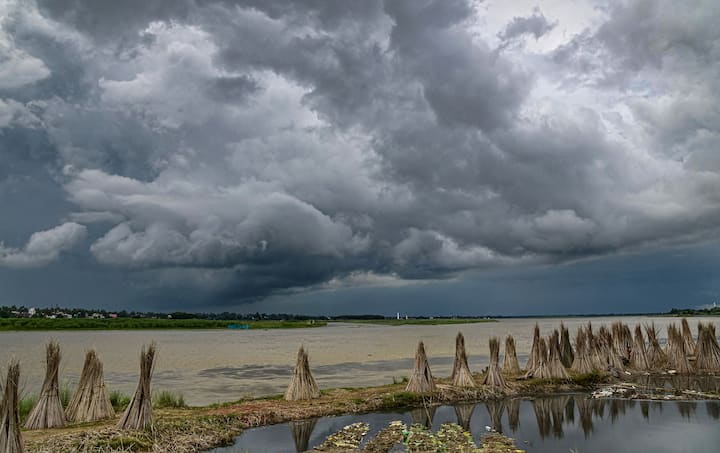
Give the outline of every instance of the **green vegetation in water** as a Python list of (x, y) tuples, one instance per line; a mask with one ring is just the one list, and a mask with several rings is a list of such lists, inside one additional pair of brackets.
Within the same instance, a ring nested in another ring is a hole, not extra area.
[(405, 325), (444, 325), (461, 324), (478, 323), (497, 322), (495, 319), (481, 318), (414, 318), (412, 319), (335, 319), (334, 321), (365, 324), (376, 324), (396, 326)]
[(41, 318), (0, 318), (0, 331), (35, 330), (117, 330), (150, 329), (225, 329), (232, 325), (247, 325), (249, 329), (273, 329), (321, 327), (326, 325), (325, 321), (309, 320), (269, 320), (247, 321), (232, 321), (197, 319), (159, 319), (137, 318), (108, 318), (104, 319), (82, 318), (59, 319)]
[(161, 390), (163, 391), (156, 392), (153, 396), (152, 400), (154, 408), (181, 408), (186, 407), (183, 395), (179, 393), (174, 392), (167, 390)]

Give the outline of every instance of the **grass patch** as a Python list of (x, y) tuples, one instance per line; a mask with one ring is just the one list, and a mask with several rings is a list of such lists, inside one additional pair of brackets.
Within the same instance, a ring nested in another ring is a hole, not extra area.
[(19, 400), (18, 405), (19, 416), (22, 424), (26, 420), (29, 414), (36, 403), (38, 399), (38, 395), (29, 395)]
[(153, 407), (158, 408), (182, 408), (186, 407), (183, 395), (179, 393), (167, 390), (163, 390), (155, 393), (152, 398), (153, 403)]
[(114, 391), (109, 394), (110, 401), (113, 407), (116, 412), (121, 412), (125, 410), (130, 403), (131, 397), (118, 391)]
[(417, 404), (422, 401), (422, 395), (412, 392), (407, 392), (403, 391), (401, 392), (397, 392), (383, 396), (383, 406), (386, 408), (391, 408), (406, 407), (411, 406)]
[(392, 380), (393, 380), (393, 384), (397, 385), (398, 384), (407, 384), (408, 382), (408, 378), (407, 376), (403, 376), (400, 378), (393, 377)]
[(581, 386), (590, 388), (597, 384), (602, 383), (606, 380), (606, 376), (595, 371), (593, 372), (584, 374), (572, 375), (572, 381), (576, 384)]

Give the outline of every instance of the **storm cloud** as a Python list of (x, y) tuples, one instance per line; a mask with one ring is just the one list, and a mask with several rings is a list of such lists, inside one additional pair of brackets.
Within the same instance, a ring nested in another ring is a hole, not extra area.
[[(182, 287), (220, 306), (332, 286), (389, 285), (455, 278), (466, 273), (518, 266), (553, 265), (580, 259), (717, 240), (720, 223), (720, 10), (715, 1), (694, 0), (681, 6), (665, 0), (569, 2), (573, 17), (518, 2), (511, 11), (502, 2), (461, 0), (273, 1), (190, 0), (150, 2), (7, 0), (0, 4), (0, 185), (4, 226), (0, 225), (0, 267), (35, 267), (69, 259), (79, 269), (119, 274), (145, 296)], [(21, 201), (32, 187), (32, 200)]]

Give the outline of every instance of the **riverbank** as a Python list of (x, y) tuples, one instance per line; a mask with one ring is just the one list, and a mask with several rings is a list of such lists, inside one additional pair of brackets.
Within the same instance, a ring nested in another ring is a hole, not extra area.
[[(507, 390), (498, 391), (483, 385), (470, 389), (452, 387), (447, 379), (438, 379), (438, 391), (426, 394), (406, 393), (404, 383), (365, 388), (342, 388), (323, 391), (321, 397), (315, 400), (288, 402), (279, 396), (244, 400), (206, 407), (156, 410), (154, 427), (150, 430), (135, 432), (119, 431), (114, 428), (116, 420), (95, 424), (76, 425), (63, 429), (23, 432), (27, 453), (40, 453), (86, 451), (101, 451), (111, 453), (134, 451), (146, 451), (174, 453), (196, 452), (230, 444), (244, 429), (285, 422), (325, 416), (383, 411), (394, 409), (466, 402), (478, 402), (491, 399), (532, 397), (564, 393), (591, 391), (621, 381), (610, 376), (593, 373), (588, 375), (573, 375), (569, 381), (553, 381), (536, 379), (509, 381)], [(700, 396), (689, 394), (681, 396), (688, 399), (720, 399), (718, 392), (705, 392)], [(475, 382), (482, 382), (483, 375), (475, 374)]]
[(361, 320), (355, 319), (335, 319), (330, 322), (338, 322), (356, 324), (372, 324), (393, 326), (412, 325), (419, 325), (423, 326), (436, 325), (445, 325), (468, 324), (484, 323), (497, 322), (497, 320), (488, 318), (411, 318), (407, 319), (365, 319)]
[(195, 329), (284, 329), (324, 327), (328, 322), (316, 320), (268, 320), (248, 321), (193, 319), (162, 319), (140, 318), (107, 318), (103, 319), (85, 318), (54, 319), (46, 318), (0, 318), (0, 331), (42, 331), (65, 330), (148, 330)]

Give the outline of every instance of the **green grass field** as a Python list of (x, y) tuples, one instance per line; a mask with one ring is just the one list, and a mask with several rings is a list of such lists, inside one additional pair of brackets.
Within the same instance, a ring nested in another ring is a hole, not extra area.
[(98, 319), (83, 318), (61, 319), (33, 318), (0, 318), (0, 331), (37, 330), (130, 330), (153, 329), (225, 329), (232, 324), (238, 325), (247, 324), (250, 329), (276, 329), (321, 327), (327, 324), (323, 321), (291, 321), (273, 320), (251, 321), (188, 319), (158, 319), (136, 318)]
[(407, 325), (435, 325), (458, 324), (497, 322), (493, 319), (477, 318), (443, 318), (441, 319), (387, 319), (355, 320), (341, 320), (343, 319), (334, 320), (334, 322), (342, 322), (367, 324), (390, 325), (394, 326)]

